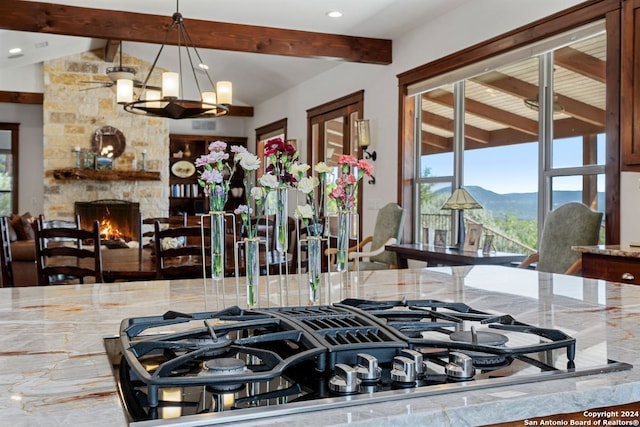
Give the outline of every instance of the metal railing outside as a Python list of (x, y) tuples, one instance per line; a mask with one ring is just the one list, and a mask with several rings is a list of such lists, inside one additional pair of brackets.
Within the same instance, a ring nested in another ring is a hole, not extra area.
[[(528, 246), (516, 240), (493, 228), (483, 225), (483, 236), (493, 236), (492, 249), (500, 252), (519, 253), (528, 255), (536, 252), (536, 249)], [(419, 240), (423, 243), (427, 241), (427, 234), (426, 229), (441, 230), (445, 230), (447, 237), (447, 244), (451, 243), (452, 234), (451, 233), (451, 215), (447, 214), (421, 214), (421, 224)], [(470, 224), (479, 224), (479, 222), (469, 218), (465, 217), (465, 228)]]

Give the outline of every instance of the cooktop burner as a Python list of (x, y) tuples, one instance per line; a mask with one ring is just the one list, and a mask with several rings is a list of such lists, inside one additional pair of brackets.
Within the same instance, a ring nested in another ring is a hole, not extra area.
[(131, 318), (122, 321), (119, 338), (106, 338), (105, 344), (117, 378), (121, 397), (128, 415), (133, 422), (176, 417), (199, 424), (204, 416), (208, 425), (266, 416), (405, 398), (403, 390), (412, 389), (412, 397), (544, 380), (632, 368), (628, 364), (612, 361), (587, 351), (577, 352), (575, 339), (559, 330), (543, 328), (521, 323), (509, 315), (481, 312), (463, 304), (431, 300), (375, 301), (348, 299), (334, 305), (307, 307), (291, 307), (245, 310), (234, 306), (218, 312), (189, 313), (169, 312), (162, 316)]

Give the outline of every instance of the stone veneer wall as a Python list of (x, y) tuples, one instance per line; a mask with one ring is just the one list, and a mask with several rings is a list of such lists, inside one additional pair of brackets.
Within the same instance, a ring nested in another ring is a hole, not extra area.
[[(149, 118), (125, 112), (116, 102), (115, 91), (109, 88), (98, 88), (97, 84), (83, 83), (82, 81), (110, 81), (106, 75), (106, 68), (118, 65), (105, 62), (99, 50), (48, 61), (44, 65), (44, 75), (45, 85), (43, 110), (44, 212), (46, 218), (73, 219), (75, 201), (90, 201), (102, 199), (119, 199), (139, 202), (143, 217), (167, 216), (169, 208), (168, 160), (169, 156), (169, 127), (165, 119)], [(121, 130), (126, 139), (126, 148), (122, 155), (114, 160), (114, 170), (133, 170), (140, 165), (142, 149), (147, 151), (146, 160), (147, 170), (161, 171), (161, 181), (93, 181), (87, 180), (67, 181), (54, 180), (50, 173), (53, 169), (75, 167), (74, 146), (90, 150), (92, 134), (98, 129), (108, 125)], [(123, 55), (123, 65), (134, 67), (137, 71), (137, 78), (142, 80), (150, 65), (134, 58)]]

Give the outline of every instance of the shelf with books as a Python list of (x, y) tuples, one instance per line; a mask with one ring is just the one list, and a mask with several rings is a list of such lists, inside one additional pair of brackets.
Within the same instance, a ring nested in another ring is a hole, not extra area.
[[(236, 145), (247, 146), (247, 137), (236, 137), (212, 135), (200, 135), (170, 134), (169, 183), (169, 196), (170, 215), (185, 213), (189, 215), (208, 212), (208, 202), (201, 187), (197, 184), (198, 172), (193, 165), (196, 159), (207, 152), (210, 143), (218, 140), (226, 142), (229, 146)], [(237, 191), (233, 191), (225, 208), (229, 211), (235, 209), (242, 201), (242, 197), (236, 197)], [(243, 178), (242, 173), (236, 173), (231, 183), (231, 188), (243, 188)]]

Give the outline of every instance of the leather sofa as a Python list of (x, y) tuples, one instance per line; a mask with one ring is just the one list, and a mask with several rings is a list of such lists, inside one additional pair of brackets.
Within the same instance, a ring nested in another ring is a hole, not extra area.
[(11, 252), (14, 286), (18, 287), (29, 286), (36, 286), (38, 282), (37, 279), (37, 273), (35, 243), (35, 237), (33, 231), (32, 223), (35, 218), (28, 214), (20, 216), (14, 215), (8, 222), (8, 230)]

